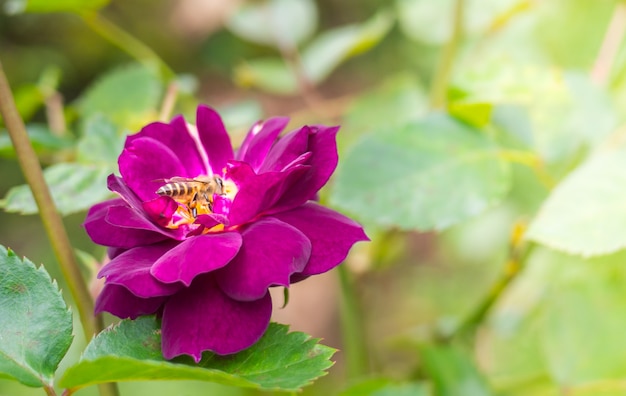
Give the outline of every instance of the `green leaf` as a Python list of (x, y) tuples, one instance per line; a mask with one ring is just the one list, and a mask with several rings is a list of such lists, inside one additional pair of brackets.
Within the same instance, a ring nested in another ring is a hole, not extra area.
[[(38, 155), (55, 154), (62, 150), (71, 148), (73, 146), (74, 142), (72, 138), (64, 136), (63, 137), (54, 135), (45, 124), (28, 124), (26, 127), (29, 138), (33, 147)], [(7, 157), (15, 157), (15, 152), (11, 140), (7, 133), (3, 130), (0, 135), (0, 156)]]
[[(393, 18), (389, 12), (380, 12), (361, 25), (351, 25), (327, 31), (314, 40), (302, 53), (302, 63), (304, 71), (309, 81), (315, 84), (322, 82), (332, 71), (344, 61), (368, 50), (377, 44), (386, 34), (392, 26)], [(247, 61), (236, 68), (233, 77), (236, 83), (244, 87), (256, 87), (271, 93), (283, 95), (292, 95), (298, 93), (298, 83), (293, 71), (281, 58), (261, 58)]]
[(620, 352), (626, 348), (624, 333), (626, 326), (626, 269), (624, 265), (626, 253), (621, 253), (585, 261), (570, 256), (562, 260), (561, 274), (557, 279), (552, 281), (552, 290), (542, 297), (545, 305), (542, 317), (542, 341), (545, 357), (554, 381), (562, 387), (571, 387), (597, 381), (623, 380), (626, 367), (626, 355)]
[(455, 117), (469, 124), (480, 128), (486, 126), (491, 120), (494, 104), (482, 102), (454, 102), (449, 105), (448, 112)]
[(298, 85), (295, 77), (293, 73), (282, 59), (278, 58), (258, 58), (260, 59), (248, 60), (236, 67), (233, 76), (235, 83), (245, 88), (256, 87), (267, 92), (282, 95), (288, 95), (295, 94), (298, 90)]
[(74, 13), (91, 12), (96, 11), (108, 4), (110, 0), (56, 0), (52, 1), (48, 0), (9, 0), (4, 4), (5, 11), (10, 14), (14, 14), (24, 12), (42, 13), (59, 12), (76, 12)]
[(312, 82), (319, 83), (329, 76), (332, 71), (344, 61), (352, 57), (368, 51), (383, 39), (392, 26), (394, 20), (392, 14), (387, 11), (381, 11), (362, 24), (345, 26), (324, 32), (311, 43), (302, 53), (302, 62), (306, 74)]
[(261, 2), (247, 2), (237, 8), (227, 21), (226, 25), (233, 33), (246, 40), (276, 47), (294, 48), (312, 36), (317, 26), (317, 10), (314, 0), (270, 0)]
[[(99, 202), (111, 197), (111, 193), (106, 186), (106, 177), (114, 171), (110, 168), (76, 163), (59, 163), (44, 169), (44, 177), (51, 190), (52, 197), (59, 212), (64, 215), (70, 214), (84, 210)], [(24, 185), (11, 188), (0, 204), (8, 212), (17, 212), (23, 214), (34, 214), (38, 211), (29, 187)]]
[(52, 385), (57, 366), (67, 351), (72, 341), (72, 316), (66, 305), (56, 284), (50, 277), (43, 267), (37, 269), (33, 263), (26, 259), (20, 260), (12, 251), (0, 246), (0, 319), (0, 377), (11, 378), (29, 386), (39, 387)]
[(127, 66), (115, 69), (107, 73), (88, 89), (78, 101), (77, 106), (82, 117), (88, 118), (97, 113), (103, 113), (115, 124), (132, 130), (140, 128), (149, 121), (155, 119), (163, 88), (156, 69), (152, 69), (138, 64), (132, 64)]
[(527, 238), (561, 251), (588, 256), (608, 254), (626, 247), (626, 191), (623, 187), (626, 182), (626, 176), (623, 171), (626, 167), (626, 147), (617, 149), (600, 151), (567, 176), (552, 192), (529, 227), (527, 234)]
[(186, 363), (189, 359), (164, 360), (161, 351), (161, 336), (159, 326), (154, 317), (143, 317), (136, 320), (123, 320), (119, 324), (100, 333), (88, 346), (80, 362), (68, 369), (60, 381), (61, 386), (69, 388), (79, 388), (104, 382), (119, 381), (164, 380), (200, 380), (241, 387), (290, 391), (295, 391), (307, 385), (320, 376), (333, 364), (329, 359), (335, 353), (334, 349), (318, 344), (316, 339), (312, 339), (306, 334), (298, 332), (288, 333), (287, 326), (272, 323), (262, 338), (250, 348), (237, 354), (224, 357), (207, 353), (198, 365)]
[(499, 158), (497, 148), (490, 139), (477, 130), (443, 115), (433, 115), (421, 121), (367, 136), (357, 143), (340, 163), (331, 195), (332, 204), (368, 222), (372, 222), (385, 226), (396, 226), (403, 229), (417, 229), (422, 230), (443, 229), (480, 213), (503, 198), (509, 189), (510, 175), (508, 164)]
[(115, 125), (101, 113), (97, 113), (88, 118), (85, 122), (83, 128), (83, 135), (78, 143), (77, 150), (77, 161), (87, 164), (94, 164), (104, 166), (115, 169), (118, 157), (122, 151), (124, 142), (124, 137), (119, 134)]
[(456, 396), (460, 395), (469, 396), (487, 396), (492, 394), (485, 381), (480, 374), (470, 356), (458, 347), (453, 345), (425, 345), (420, 347), (420, 357), (425, 370), (434, 384), (435, 392), (435, 396)]
[(345, 121), (340, 136), (343, 137), (343, 129), (349, 129), (362, 136), (364, 131), (370, 132), (374, 129), (391, 126), (396, 127), (402, 126), (410, 122), (417, 121), (425, 115), (427, 108), (427, 101), (424, 88), (412, 73), (408, 74), (402, 74), (392, 75), (379, 86), (357, 98), (344, 117)]
[(339, 394), (339, 396), (430, 396), (429, 387), (424, 383), (398, 383), (386, 378), (375, 378), (366, 380), (352, 386)]

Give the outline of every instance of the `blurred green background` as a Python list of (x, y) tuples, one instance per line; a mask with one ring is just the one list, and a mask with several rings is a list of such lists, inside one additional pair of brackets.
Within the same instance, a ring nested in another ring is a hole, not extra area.
[[(626, 395), (626, 385), (626, 225), (623, 177), (623, 122), (626, 116), (625, 61), (626, 4), (616, 0), (397, 0), (393, 1), (285, 0), (218, 0), (46, 1), (0, 0), (0, 57), (43, 165), (78, 164), (72, 171), (80, 181), (66, 183), (57, 194), (74, 247), (100, 260), (105, 250), (92, 244), (81, 227), (86, 208), (108, 196), (103, 176), (115, 170), (116, 151), (125, 135), (162, 116), (164, 98), (176, 88), (174, 114), (182, 113), (193, 123), (195, 105), (204, 102), (221, 110), (235, 143), (258, 118), (289, 114), (293, 128), (304, 123), (339, 124), (340, 168), (321, 197), (324, 202), (364, 223), (372, 243), (356, 245), (346, 263), (357, 298), (367, 353), (361, 363), (346, 362), (351, 336), (342, 325), (342, 292), (336, 271), (293, 288), (288, 308), (276, 310), (274, 318), (340, 349), (330, 374), (304, 390), (304, 394), (389, 395), (403, 394), (480, 395)], [(6, 211), (0, 212), (0, 243), (45, 266), (66, 290), (39, 220), (29, 202), (23, 191), (8, 191), (24, 182), (4, 130), (0, 136), (0, 191)], [(203, 394), (248, 395), (260, 393), (204, 383), (156, 382), (120, 384), (122, 394), (181, 395)], [(437, 349), (439, 336), (449, 334), (484, 301), (498, 279), (509, 279), (470, 334), (454, 343), (461, 352)], [(586, 165), (607, 148), (618, 150), (605, 169), (593, 162), (587, 181), (566, 190), (563, 181)], [(0, 395), (40, 395), (43, 391), (0, 380)], [(455, 160), (458, 155), (493, 149), (496, 157), (477, 165)], [(431, 161), (455, 168), (449, 174), (422, 179), (419, 170)], [(103, 126), (111, 152), (93, 151), (94, 125)], [(564, 231), (547, 223), (566, 224), (579, 210), (588, 220)], [(464, 125), (458, 131), (435, 117), (443, 113)], [(83, 347), (78, 339), (64, 361), (76, 361)], [(532, 237), (520, 242), (515, 236), (531, 223)], [(406, 150), (394, 152), (384, 144), (398, 141)], [(617, 223), (604, 226), (604, 206)], [(606, 174), (608, 184), (595, 185), (596, 175)], [(51, 121), (55, 114), (65, 120), (59, 129)], [(431, 199), (421, 197), (425, 187), (433, 189)], [(524, 267), (507, 278), (511, 265)], [(60, 169), (56, 184), (70, 175)], [(385, 378), (356, 385), (365, 378)], [(118, 27), (127, 33), (111, 37)], [(97, 394), (93, 388), (76, 394)], [(274, 17), (268, 25), (262, 15)]]

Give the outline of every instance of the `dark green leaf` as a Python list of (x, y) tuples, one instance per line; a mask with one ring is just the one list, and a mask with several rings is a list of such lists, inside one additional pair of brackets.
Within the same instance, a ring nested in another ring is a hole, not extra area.
[(425, 345), (420, 348), (420, 355), (423, 366), (429, 377), (434, 382), (435, 396), (487, 396), (492, 394), (483, 378), (478, 371), (471, 357), (459, 347), (452, 345)]
[(83, 135), (78, 143), (77, 150), (77, 161), (87, 164), (94, 164), (111, 168), (116, 167), (118, 157), (122, 151), (124, 140), (123, 136), (117, 133), (117, 129), (115, 125), (103, 115), (98, 113), (88, 118), (84, 124), (83, 131)]
[(369, 20), (359, 25), (346, 26), (326, 31), (314, 40), (302, 53), (302, 59), (304, 70), (311, 81), (318, 83), (324, 80), (339, 65), (346, 60), (369, 50), (381, 41), (390, 29), (394, 20), (390, 12), (384, 11), (377, 14)]
[(247, 2), (237, 8), (227, 21), (227, 27), (235, 34), (246, 40), (279, 48), (281, 47), (292, 48), (311, 37), (317, 27), (317, 10), (314, 0), (271, 0), (260, 2)]
[(29, 386), (39, 387), (52, 385), (57, 366), (67, 351), (72, 341), (72, 317), (57, 287), (43, 267), (37, 269), (33, 263), (26, 259), (21, 260), (11, 251), (0, 245), (0, 376), (11, 378)]
[(318, 344), (316, 339), (312, 339), (306, 334), (298, 332), (289, 333), (286, 325), (271, 324), (263, 337), (254, 345), (246, 350), (234, 355), (223, 357), (207, 353), (198, 365), (183, 363), (190, 359), (178, 359), (174, 361), (165, 361), (161, 353), (161, 338), (159, 326), (154, 317), (143, 317), (134, 321), (124, 320), (118, 325), (108, 329), (97, 336), (88, 346), (80, 362), (67, 370), (60, 383), (62, 387), (79, 388), (100, 383), (114, 381), (164, 380), (201, 380), (242, 387), (295, 391), (307, 385), (320, 376), (332, 365), (330, 358), (334, 353), (334, 349)]
[[(111, 193), (106, 186), (106, 177), (113, 172), (111, 168), (75, 163), (59, 163), (44, 169), (44, 176), (50, 188), (53, 199), (59, 212), (64, 215), (84, 210), (99, 202), (111, 197)], [(34, 214), (38, 211), (30, 190), (27, 184), (11, 188), (4, 199), (0, 202), (0, 206), (9, 212), (17, 212), (23, 214)]]
[(364, 221), (407, 229), (431, 230), (445, 228), (482, 212), (502, 199), (509, 189), (510, 175), (508, 164), (499, 158), (498, 149), (493, 142), (479, 131), (443, 115), (434, 115), (419, 122), (367, 136), (357, 143), (339, 166), (331, 199), (333, 205), (355, 215)]
[(133, 130), (140, 128), (148, 122), (156, 119), (157, 108), (161, 99), (162, 85), (155, 70), (138, 64), (134, 64), (115, 69), (109, 72), (88, 89), (78, 102), (78, 110), (84, 118), (88, 118), (97, 113), (103, 113), (117, 125)]
[(48, 0), (8, 0), (4, 6), (6, 13), (34, 12), (33, 13), (68, 12), (74, 12), (78, 13), (96, 11), (109, 3), (109, 0), (56, 0), (52, 1)]
[(398, 383), (386, 378), (376, 378), (374, 379), (369, 379), (352, 386), (338, 395), (341, 396), (430, 396), (431, 394), (428, 386), (424, 383)]
[[(40, 124), (28, 124), (26, 127), (29, 138), (37, 154), (42, 155), (57, 153), (61, 150), (71, 148), (74, 143), (73, 139), (65, 136), (61, 137), (53, 134), (46, 125)], [(14, 157), (15, 153), (10, 138), (6, 132), (2, 131), (0, 135), (0, 156), (9, 157)]]
[(623, 171), (626, 167), (626, 148), (600, 151), (565, 178), (552, 192), (529, 227), (527, 234), (528, 238), (561, 251), (586, 256), (591, 256), (611, 253), (626, 247), (626, 191), (623, 187), (626, 182), (626, 176)]

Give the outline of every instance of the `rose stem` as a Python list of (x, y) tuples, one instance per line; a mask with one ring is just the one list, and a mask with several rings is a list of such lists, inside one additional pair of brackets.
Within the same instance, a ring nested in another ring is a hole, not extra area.
[(163, 78), (167, 81), (175, 79), (175, 73), (154, 51), (139, 40), (103, 16), (96, 13), (83, 13), (81, 16), (82, 20), (94, 31), (102, 37), (148, 67), (158, 65)]
[[(83, 278), (72, 249), (69, 238), (62, 221), (53, 201), (36, 154), (29, 140), (24, 123), (17, 110), (13, 96), (1, 62), (0, 63), (0, 113), (3, 118), (15, 151), (19, 165), (32, 192), (43, 224), (71, 294), (77, 307), (85, 336), (88, 342), (94, 335), (103, 329), (102, 315), (94, 316), (94, 307), (86, 283)], [(100, 395), (118, 395), (115, 384), (100, 386)]]
[(453, 64), (456, 56), (463, 29), (463, 20), (464, 0), (456, 0), (453, 15), (453, 27), (450, 40), (442, 50), (442, 54), (436, 69), (431, 88), (430, 97), (430, 107), (433, 109), (443, 109), (446, 105), (447, 90), (452, 71)]
[(476, 307), (450, 335), (443, 338), (447, 341), (459, 338), (472, 337), (476, 330), (484, 321), (492, 311), (495, 305), (509, 288), (513, 281), (522, 271), (524, 262), (531, 252), (535, 245), (523, 242), (523, 237), (525, 230), (525, 225), (518, 223), (514, 225), (511, 233), (508, 259), (504, 269), (501, 274), (492, 285), (490, 289), (483, 299)]
[(342, 295), (341, 308), (341, 312), (342, 336), (345, 353), (347, 372), (349, 378), (356, 378), (367, 374), (369, 365), (365, 336), (363, 332), (363, 325), (360, 308), (356, 296), (356, 291), (354, 285), (354, 281), (351, 276), (349, 269), (345, 264), (338, 265), (338, 271)]

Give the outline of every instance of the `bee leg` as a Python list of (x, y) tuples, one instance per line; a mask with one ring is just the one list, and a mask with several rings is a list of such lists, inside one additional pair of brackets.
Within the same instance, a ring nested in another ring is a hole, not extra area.
[(195, 219), (197, 216), (197, 207), (196, 209), (197, 203), (197, 193), (195, 193), (189, 204), (189, 208), (191, 212), (192, 217)]

